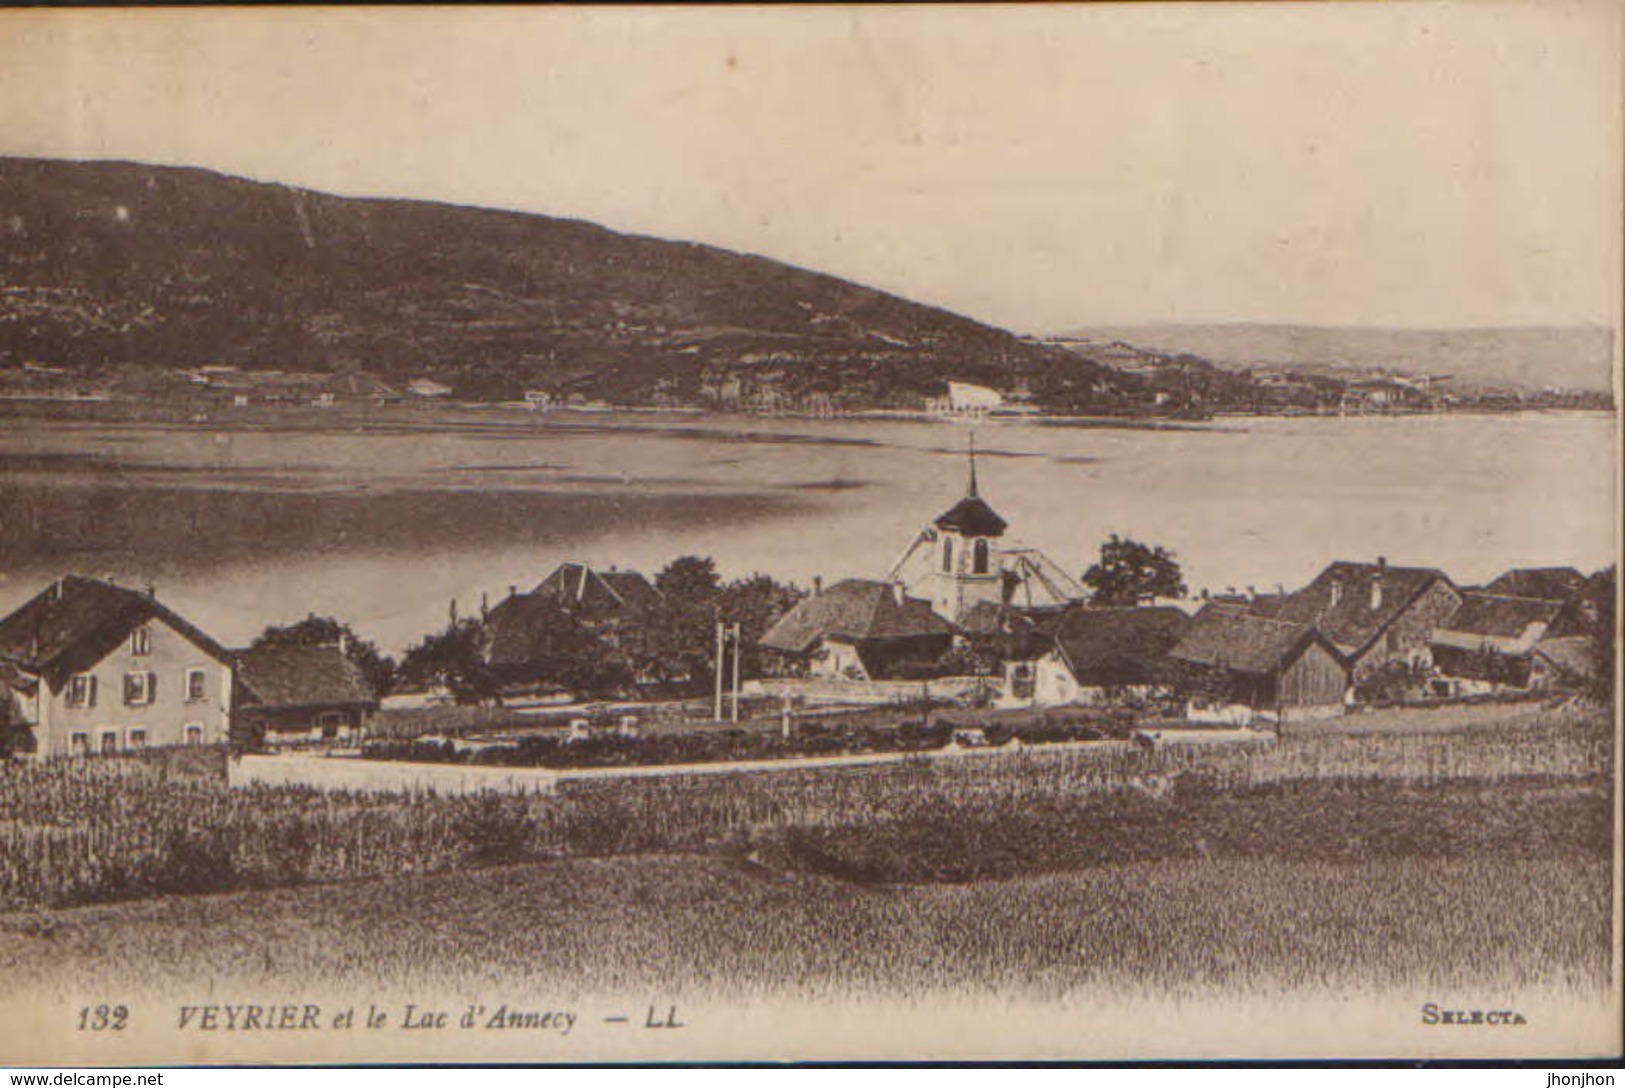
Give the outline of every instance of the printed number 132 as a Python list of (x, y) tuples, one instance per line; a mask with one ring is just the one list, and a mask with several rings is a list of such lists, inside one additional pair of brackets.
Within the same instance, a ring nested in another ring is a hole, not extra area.
[(110, 1006), (103, 1004), (92, 1008), (88, 1006), (81, 1008), (78, 1019), (78, 1030), (84, 1031), (125, 1030), (128, 1018), (128, 1008), (123, 1005)]

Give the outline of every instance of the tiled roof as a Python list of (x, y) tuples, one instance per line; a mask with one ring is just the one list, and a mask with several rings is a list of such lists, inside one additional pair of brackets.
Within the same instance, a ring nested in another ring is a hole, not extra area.
[(1159, 683), (1166, 675), (1166, 659), (1192, 621), (1181, 610), (1169, 607), (1094, 608), (1078, 607), (1068, 610), (1056, 633), (1055, 640), (1075, 678), (1083, 685), (1098, 686)]
[(376, 704), (377, 699), (360, 668), (335, 644), (311, 646), (295, 645), (263, 646), (239, 652), (237, 677), (243, 702), (267, 709), (368, 705)]
[(1515, 639), (1523, 635), (1532, 624), (1552, 622), (1563, 608), (1562, 602), (1483, 593), (1464, 593), (1461, 604), (1440, 629), (1446, 631), (1469, 635)]
[(935, 520), (934, 524), (940, 528), (957, 532), (966, 536), (995, 537), (1001, 536), (1008, 526), (1006, 521), (996, 513), (986, 501), (975, 495), (970, 495), (962, 499)]
[(1259, 675), (1273, 674), (1287, 665), (1306, 643), (1319, 637), (1310, 625), (1272, 619), (1250, 613), (1240, 608), (1219, 604), (1209, 604), (1199, 611), (1168, 656), (1196, 664), (1217, 666), (1237, 672)]
[[(1313, 625), (1341, 650), (1348, 654), (1362, 649), (1435, 581), (1450, 582), (1440, 570), (1341, 561), (1332, 563), (1307, 587), (1258, 610), (1285, 622)], [(1381, 586), (1380, 601), (1374, 587)]]
[(597, 571), (584, 563), (567, 562), (561, 564), (531, 591), (534, 595), (550, 597), (568, 606), (611, 611), (643, 608), (659, 599), (660, 593), (641, 573), (634, 571)]
[(1582, 636), (1545, 639), (1536, 644), (1534, 654), (1544, 658), (1558, 669), (1575, 677), (1590, 678), (1596, 674), (1599, 666), (1598, 654), (1598, 644), (1590, 638)]
[(69, 575), (55, 582), (0, 621), (0, 655), (33, 672), (49, 671), (58, 675), (89, 666), (104, 657), (141, 624), (158, 618), (218, 660), (227, 662), (231, 656), (222, 646), (147, 593), (79, 575)]
[(1485, 592), (1502, 596), (1530, 598), (1551, 601), (1566, 602), (1582, 592), (1586, 585), (1586, 579), (1580, 572), (1570, 567), (1522, 568), (1509, 570), (1484, 587)]
[(849, 578), (801, 601), (774, 624), (761, 640), (762, 646), (790, 653), (807, 653), (821, 638), (834, 637), (856, 642), (882, 639), (952, 635), (952, 626), (932, 611), (928, 601), (905, 597), (900, 603), (891, 583)]

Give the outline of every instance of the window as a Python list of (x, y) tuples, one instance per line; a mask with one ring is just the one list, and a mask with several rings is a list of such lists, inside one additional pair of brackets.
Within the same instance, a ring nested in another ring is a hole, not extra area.
[(115, 754), (118, 750), (118, 733), (114, 730), (103, 730), (100, 739), (100, 750), (103, 755)]
[(131, 728), (128, 733), (128, 747), (135, 750), (144, 749), (146, 746), (146, 730), (141, 728)]
[(951, 572), (953, 568), (953, 543), (952, 538), (945, 538), (943, 544), (943, 550), (942, 569), (946, 572)]
[(989, 549), (988, 542), (983, 539), (978, 539), (974, 542), (973, 565), (973, 573), (978, 574), (987, 574), (989, 567)]
[(124, 683), (124, 703), (128, 706), (148, 706), (155, 700), (156, 686), (156, 675), (150, 672), (137, 671), (126, 673)]
[(74, 755), (87, 755), (89, 750), (89, 741), (88, 734), (83, 732), (75, 732), (70, 735), (70, 753)]
[(186, 673), (186, 702), (195, 703), (206, 701), (206, 670), (199, 668), (189, 668)]
[(97, 677), (86, 674), (80, 674), (70, 677), (67, 692), (66, 702), (69, 707), (87, 708), (96, 706)]
[(199, 746), (204, 743), (204, 730), (202, 724), (188, 724), (185, 728), (185, 740), (188, 745)]
[(133, 631), (131, 637), (131, 653), (138, 656), (146, 655), (151, 652), (151, 629), (144, 624)]

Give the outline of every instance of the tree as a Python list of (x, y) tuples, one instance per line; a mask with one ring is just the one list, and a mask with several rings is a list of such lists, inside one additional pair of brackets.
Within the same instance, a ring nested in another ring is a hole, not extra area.
[(398, 671), (399, 679), (408, 684), (446, 687), (460, 704), (479, 703), (495, 697), (500, 687), (497, 677), (486, 663), (483, 652), (484, 633), (481, 623), (471, 617), (451, 621), (443, 631), (425, 636), (423, 640), (406, 651)]
[(1611, 565), (1589, 576), (1582, 594), (1587, 610), (1591, 641), (1591, 674), (1585, 685), (1585, 694), (1598, 703), (1612, 705), (1615, 695), (1616, 643), (1615, 619), (1617, 584), (1615, 567)]
[(640, 684), (698, 689), (708, 684), (713, 674), (714, 626), (720, 617), (720, 580), (713, 560), (707, 557), (684, 556), (672, 561), (653, 579), (660, 596), (644, 604), (620, 631), (618, 642)]
[(642, 608), (625, 626), (619, 640), (630, 664), (642, 683), (699, 691), (708, 690), (715, 677), (715, 632), (717, 623), (739, 623), (741, 636), (741, 675), (759, 675), (761, 668), (759, 641), (768, 628), (803, 596), (800, 590), (760, 574), (722, 584), (712, 558), (685, 556), (675, 560), (656, 575), (655, 582), (661, 597)]
[(310, 646), (343, 644), (347, 657), (358, 665), (375, 693), (381, 696), (392, 689), (396, 667), (394, 659), (381, 653), (375, 644), (357, 636), (348, 624), (334, 618), (310, 614), (305, 619), (289, 625), (267, 627), (251, 644), (250, 649), (288, 645)]
[(511, 602), (499, 607), (482, 620), (481, 659), (489, 665), (497, 682), (504, 686), (543, 682), (559, 685), (577, 692), (623, 692), (629, 685), (628, 669), (620, 658), (614, 630), (550, 598), (528, 597), (516, 611)]
[(805, 596), (804, 592), (794, 585), (779, 582), (768, 575), (759, 573), (728, 583), (719, 594), (719, 617), (721, 621), (739, 623), (741, 638), (741, 675), (752, 677), (761, 675), (764, 671), (760, 641), (773, 624)]
[(1094, 591), (1093, 603), (1104, 606), (1133, 605), (1145, 596), (1182, 598), (1187, 592), (1180, 567), (1174, 555), (1160, 546), (1151, 546), (1113, 534), (1101, 545), (1099, 561), (1083, 575), (1083, 583)]
[(655, 576), (654, 584), (663, 596), (671, 600), (689, 604), (710, 604), (722, 587), (714, 560), (708, 557), (684, 556), (672, 561)]

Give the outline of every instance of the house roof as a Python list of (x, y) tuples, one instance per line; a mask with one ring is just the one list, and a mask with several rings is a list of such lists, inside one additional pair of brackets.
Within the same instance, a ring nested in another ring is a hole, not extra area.
[[(1414, 600), (1436, 582), (1452, 585), (1447, 576), (1437, 569), (1339, 561), (1330, 565), (1304, 589), (1252, 610), (1286, 622), (1313, 625), (1344, 653), (1354, 653), (1364, 648), (1406, 610)], [(1382, 586), (1380, 601), (1373, 608), (1374, 586)]]
[(1155, 683), (1165, 677), (1166, 658), (1192, 622), (1182, 611), (1169, 607), (1137, 607), (1103, 608), (1077, 607), (1069, 610), (1055, 633), (1055, 643), (1069, 669), (1081, 684), (1095, 686)]
[(1562, 602), (1486, 593), (1469, 592), (1462, 595), (1462, 603), (1440, 628), (1445, 631), (1477, 636), (1515, 639), (1523, 635), (1532, 624), (1543, 623), (1550, 624), (1563, 609)]
[(1586, 578), (1579, 571), (1569, 567), (1549, 567), (1545, 568), (1519, 568), (1508, 570), (1484, 587), (1484, 592), (1509, 597), (1520, 597), (1551, 601), (1566, 602), (1585, 590)]
[(660, 592), (639, 571), (598, 571), (581, 562), (564, 562), (533, 589), (533, 594), (551, 598), (566, 605), (615, 611), (649, 606), (660, 599)]
[(1544, 658), (1558, 669), (1575, 677), (1590, 678), (1597, 674), (1599, 662), (1597, 656), (1597, 643), (1585, 636), (1544, 639), (1535, 645), (1534, 655)]
[(377, 697), (359, 666), (336, 644), (318, 645), (266, 645), (242, 651), (237, 655), (237, 678), (243, 702), (267, 709), (282, 709), (377, 704)]
[(90, 666), (114, 649), (139, 625), (158, 618), (220, 662), (229, 662), (230, 653), (198, 628), (190, 624), (150, 594), (92, 578), (69, 574), (52, 584), (0, 621), (0, 655), (32, 673), (50, 673), (54, 678)]
[(1033, 660), (1054, 649), (1054, 633), (1069, 610), (1069, 606), (1020, 607), (988, 601), (979, 601), (962, 614), (958, 623), (959, 629), (972, 635), (994, 640), (1002, 657), (1013, 660)]
[(1002, 536), (1009, 524), (996, 513), (986, 501), (974, 493), (963, 498), (933, 522), (939, 528), (959, 533), (964, 536), (995, 537)]
[(823, 638), (839, 638), (854, 642), (928, 636), (950, 636), (953, 630), (948, 622), (935, 614), (926, 600), (905, 597), (899, 600), (893, 583), (849, 578), (801, 601), (774, 624), (763, 637), (760, 645), (789, 653), (806, 653)]
[(1310, 625), (1273, 619), (1225, 604), (1209, 604), (1199, 611), (1169, 653), (1170, 657), (1197, 664), (1217, 666), (1236, 672), (1263, 675), (1275, 673), (1289, 664), (1307, 643), (1318, 641), (1336, 653), (1335, 649)]

